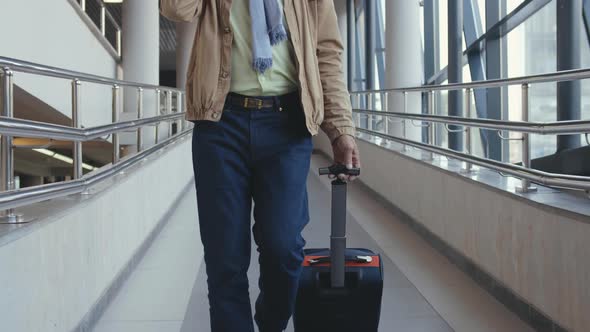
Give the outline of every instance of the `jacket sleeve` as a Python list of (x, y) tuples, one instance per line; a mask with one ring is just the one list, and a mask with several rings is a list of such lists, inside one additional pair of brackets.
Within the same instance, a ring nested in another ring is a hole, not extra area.
[(187, 22), (192, 21), (195, 17), (199, 15), (202, 8), (202, 4), (203, 0), (160, 0), (161, 7), (161, 11), (162, 15), (169, 19), (173, 21), (180, 22)]
[(349, 94), (344, 79), (343, 66), (342, 59), (344, 51), (338, 26), (336, 12), (334, 6), (333, 0), (318, 0), (318, 32), (317, 53), (320, 76), (324, 97), (324, 120), (320, 128), (326, 133), (332, 142), (342, 135), (346, 134), (354, 136), (355, 132), (354, 124), (352, 118), (352, 109)]

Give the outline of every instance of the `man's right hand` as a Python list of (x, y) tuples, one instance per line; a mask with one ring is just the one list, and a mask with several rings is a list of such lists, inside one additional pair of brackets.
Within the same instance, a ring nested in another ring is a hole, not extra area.
[[(355, 140), (353, 136), (347, 135), (342, 135), (335, 140), (332, 145), (333, 152), (334, 158), (334, 162), (340, 164), (345, 165), (348, 169), (361, 167), (359, 152), (358, 147)], [(352, 181), (356, 179), (356, 176), (350, 176), (341, 174), (337, 176), (344, 181)]]

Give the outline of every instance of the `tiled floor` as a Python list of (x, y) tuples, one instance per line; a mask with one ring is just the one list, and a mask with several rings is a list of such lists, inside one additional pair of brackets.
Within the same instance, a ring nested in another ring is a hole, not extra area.
[[(352, 185), (349, 189), (348, 245), (374, 249), (383, 255), (385, 268), (385, 284), (380, 331), (428, 332), (441, 331), (531, 331), (524, 324), (479, 288), (444, 258), (435, 252), (385, 208), (374, 201), (362, 188)], [(101, 319), (94, 332), (149, 332), (153, 331), (172, 332), (209, 332), (208, 307), (206, 293), (206, 278), (196, 220), (183, 219), (183, 211), (194, 208), (194, 190), (178, 208), (174, 217), (162, 232)], [(310, 198), (311, 221), (304, 233), (310, 247), (325, 247), (329, 242), (329, 210), (330, 194), (328, 180), (310, 174), (308, 187)], [(257, 296), (257, 258), (254, 254), (249, 274), (252, 300)], [(314, 155), (313, 169), (328, 161)], [(293, 332), (291, 325), (287, 331)]]

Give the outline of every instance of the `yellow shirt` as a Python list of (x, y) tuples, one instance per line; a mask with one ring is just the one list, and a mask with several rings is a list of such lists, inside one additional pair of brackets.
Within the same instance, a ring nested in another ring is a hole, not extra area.
[[(233, 33), (233, 40), (231, 61), (232, 63), (230, 91), (236, 93), (249, 96), (276, 96), (286, 94), (294, 91), (298, 89), (297, 71), (293, 54), (293, 47), (289, 39), (274, 46), (272, 51), (273, 61), (273, 66), (262, 74), (257, 73), (252, 66), (252, 42), (251, 21), (248, 4), (250, 1), (244, 0), (233, 1), (230, 16), (230, 22)], [(279, 1), (281, 12), (283, 9), (283, 0)], [(283, 16), (283, 23), (288, 30), (286, 20)]]

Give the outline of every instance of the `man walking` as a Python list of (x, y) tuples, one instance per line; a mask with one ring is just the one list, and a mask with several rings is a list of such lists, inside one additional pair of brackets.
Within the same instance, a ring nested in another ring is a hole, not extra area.
[(252, 230), (259, 254), (260, 272), (260, 294), (255, 305), (255, 320), (261, 332), (278, 332), (284, 330), (293, 311), (305, 242), (300, 233), (309, 221), (306, 183), (312, 149), (311, 137), (321, 128), (332, 141), (335, 162), (352, 167), (360, 167), (348, 94), (343, 80), (342, 65), (342, 49), (333, 0), (161, 0), (162, 14), (174, 21), (189, 21), (196, 19), (198, 23), (187, 78), (187, 119), (196, 123), (193, 138), (193, 161), (196, 181), (201, 237), (204, 246), (212, 332), (254, 332), (247, 276), (250, 259), (251, 238), (250, 231), (252, 202), (255, 222)]

